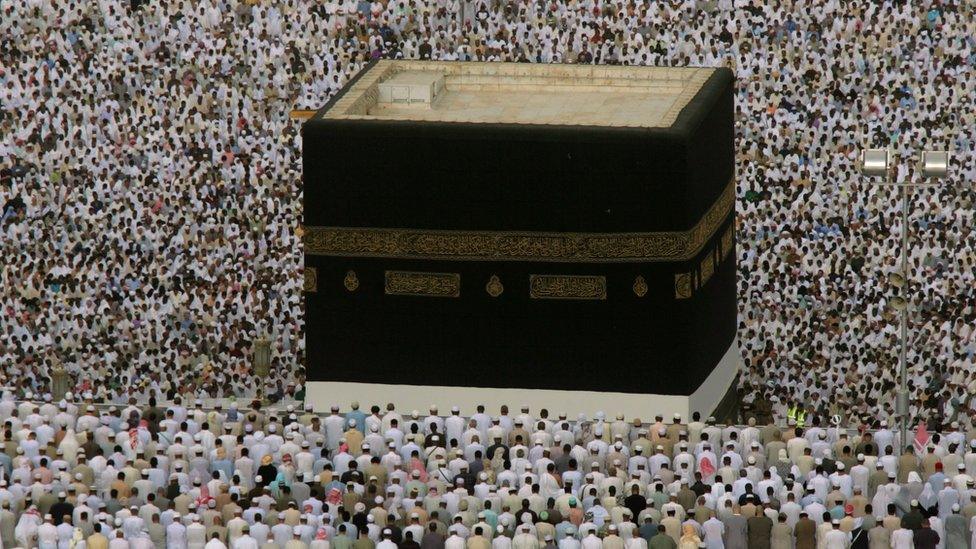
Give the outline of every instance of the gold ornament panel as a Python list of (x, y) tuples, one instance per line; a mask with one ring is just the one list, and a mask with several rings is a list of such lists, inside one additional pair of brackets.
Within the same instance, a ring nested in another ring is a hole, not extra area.
[(674, 275), (675, 297), (677, 299), (689, 299), (692, 295), (692, 280), (691, 273), (678, 273)]
[(568, 299), (605, 300), (607, 295), (606, 278), (602, 276), (580, 275), (540, 275), (532, 274), (530, 278), (530, 298), (537, 299)]
[(314, 267), (304, 267), (303, 276), (304, 274), (303, 291), (309, 293), (313, 293), (317, 291), (317, 269)]
[(355, 271), (349, 270), (344, 278), (343, 283), (347, 291), (352, 292), (356, 291), (359, 286), (359, 282), (358, 277)]
[(385, 271), (385, 278), (384, 293), (389, 295), (440, 297), (460, 297), (460, 275), (456, 273), (441, 273), (398, 271)]
[(491, 297), (496, 298), (500, 296), (504, 291), (504, 287), (497, 275), (492, 275), (486, 285), (486, 291)]
[(635, 279), (632, 289), (634, 293), (637, 297), (642, 297), (646, 296), (649, 288), (643, 276), (638, 275)]

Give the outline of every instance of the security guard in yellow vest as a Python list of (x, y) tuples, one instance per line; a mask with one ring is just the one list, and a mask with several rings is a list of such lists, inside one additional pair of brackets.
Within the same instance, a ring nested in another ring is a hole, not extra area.
[(795, 403), (788, 409), (787, 416), (788, 422), (792, 422), (797, 428), (803, 428), (805, 424), (806, 412), (801, 405)]

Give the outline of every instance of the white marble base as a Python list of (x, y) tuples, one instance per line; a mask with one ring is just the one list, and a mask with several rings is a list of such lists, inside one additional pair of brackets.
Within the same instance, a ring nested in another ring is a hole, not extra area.
[(350, 402), (358, 400), (364, 410), (375, 403), (385, 409), (386, 402), (392, 402), (401, 413), (417, 410), (424, 415), (431, 405), (437, 405), (441, 414), (447, 414), (453, 405), (461, 406), (462, 414), (471, 415), (478, 404), (484, 404), (488, 414), (497, 414), (500, 406), (506, 403), (514, 414), (522, 404), (530, 406), (532, 413), (546, 407), (553, 418), (564, 411), (572, 419), (582, 412), (591, 418), (596, 411), (604, 411), (610, 418), (621, 412), (629, 419), (637, 417), (650, 422), (657, 413), (669, 417), (676, 412), (689, 419), (691, 412), (700, 411), (703, 417), (711, 413), (725, 395), (742, 364), (738, 343), (734, 342), (703, 384), (691, 395), (642, 394), (578, 391), (498, 388), (454, 387), (336, 382), (307, 382), (306, 400), (313, 404), (317, 411), (324, 411), (334, 404), (346, 410)]

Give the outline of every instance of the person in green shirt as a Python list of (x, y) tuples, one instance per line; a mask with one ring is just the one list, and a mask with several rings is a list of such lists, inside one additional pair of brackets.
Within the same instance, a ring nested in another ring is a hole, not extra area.
[(375, 549), (375, 543), (369, 538), (368, 534), (368, 530), (364, 529), (359, 532), (359, 536), (357, 540), (353, 543), (353, 549)]
[(353, 541), (349, 537), (345, 526), (344, 524), (339, 526), (339, 533), (331, 541), (331, 549), (352, 549), (353, 545)]
[(648, 549), (676, 549), (677, 545), (673, 538), (666, 533), (664, 525), (658, 525), (657, 534), (653, 536), (648, 544)]

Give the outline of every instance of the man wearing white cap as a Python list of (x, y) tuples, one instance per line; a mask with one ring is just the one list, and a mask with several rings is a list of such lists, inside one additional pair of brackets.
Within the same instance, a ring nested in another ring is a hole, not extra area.
[(339, 413), (339, 405), (332, 405), (328, 414), (322, 421), (324, 428), (326, 440), (326, 445), (330, 450), (334, 450), (338, 447), (340, 438), (345, 429), (345, 425), (343, 417)]
[(417, 512), (410, 512), (409, 517), (408, 515), (409, 522), (407, 526), (403, 528), (403, 532), (404, 536), (408, 532), (412, 533), (413, 539), (416, 540), (422, 539), (424, 534), (424, 528), (421, 523), (420, 514)]
[(885, 419), (880, 422), (881, 428), (874, 432), (873, 437), (878, 448), (883, 449), (890, 445), (894, 447), (898, 447), (894, 443), (895, 434), (888, 427), (888, 423)]
[(530, 435), (522, 419), (517, 418), (513, 420), (513, 428), (509, 431), (508, 438), (509, 446), (513, 447), (528, 444)]
[(512, 549), (512, 538), (508, 536), (504, 525), (498, 524), (495, 529), (492, 540), (492, 549)]
[(610, 435), (614, 438), (619, 437), (623, 440), (630, 441), (630, 435), (631, 425), (625, 421), (625, 417), (624, 414), (617, 414), (616, 418), (609, 426)]
[(956, 465), (956, 473), (952, 477), (952, 482), (953, 486), (960, 494), (962, 499), (965, 497), (966, 491), (969, 481), (974, 478), (966, 473), (966, 464), (961, 462)]
[(858, 454), (856, 457), (856, 464), (851, 468), (849, 472), (851, 479), (853, 488), (860, 488), (862, 494), (869, 497), (874, 494), (869, 494), (869, 487), (871, 471), (866, 462), (864, 454)]
[[(392, 537), (393, 533), (391, 529), (387, 528), (382, 530), (382, 541), (376, 544), (376, 549), (397, 549), (397, 545), (392, 541)], [(462, 540), (462, 545), (459, 549), (464, 549)]]
[(204, 549), (207, 543), (206, 534), (206, 527), (202, 524), (199, 515), (194, 514), (191, 518), (191, 522), (186, 528), (186, 533), (187, 549)]
[(532, 533), (532, 527), (528, 524), (521, 524), (518, 529), (518, 533), (512, 538), (512, 549), (539, 549), (540, 546), (538, 537)]
[(444, 420), (444, 433), (447, 439), (449, 449), (462, 444), (465, 425), (465, 420), (460, 414), (460, 408), (457, 406), (452, 406), (451, 411), (451, 415)]
[(139, 514), (138, 509), (135, 505), (130, 507), (130, 514), (123, 519), (122, 528), (125, 533), (127, 539), (131, 539), (138, 536), (145, 529), (145, 523), (143, 519)]
[(961, 509), (959, 505), (954, 505), (951, 510), (951, 514), (944, 519), (943, 524), (945, 537), (942, 540), (944, 546), (951, 549), (957, 547), (963, 548), (968, 546), (969, 542), (967, 519), (960, 513)]
[(823, 537), (823, 549), (848, 549), (851, 539), (851, 534), (841, 530), (840, 520), (835, 519), (831, 521), (831, 529), (825, 533)]
[(459, 442), (466, 447), (471, 444), (476, 440), (479, 443), (486, 440), (487, 429), (481, 431), (477, 426), (477, 422), (472, 418), (467, 421), (467, 429), (465, 429)]
[(679, 433), (686, 428), (681, 423), (681, 414), (677, 413), (672, 414), (672, 423), (666, 426), (666, 437), (675, 445), (679, 439)]
[(952, 511), (953, 506), (957, 506), (961, 503), (960, 493), (953, 485), (953, 481), (946, 477), (943, 481), (944, 485), (937, 495), (938, 509), (938, 518), (942, 520), (949, 516)]
[(533, 416), (529, 413), (530, 409), (529, 405), (523, 403), (520, 407), (520, 413), (513, 418), (513, 421), (520, 422), (522, 426), (526, 429), (534, 429), (535, 420)]
[(423, 425), (427, 434), (430, 434), (433, 430), (433, 426), (436, 425), (436, 431), (443, 436), (444, 430), (444, 419), (439, 416), (437, 405), (433, 404), (429, 406), (427, 418), (426, 416), (423, 420)]
[(618, 534), (618, 528), (614, 523), (607, 526), (607, 534), (603, 539), (602, 549), (624, 549), (624, 541)]
[(293, 535), (292, 539), (288, 541), (284, 548), (285, 549), (307, 549), (308, 545), (302, 540), (302, 528), (299, 526), (295, 526), (293, 529)]
[(381, 455), (382, 449), (386, 447), (385, 438), (379, 434), (379, 425), (373, 425), (368, 427), (366, 436), (364, 438), (362, 443), (363, 451), (366, 452), (366, 446), (370, 449), (369, 453), (372, 455)]
[(509, 429), (501, 425), (500, 418), (496, 416), (491, 419), (491, 425), (487, 431), (488, 441), (493, 442), (498, 441), (507, 443), (509, 435)]
[(181, 515), (178, 513), (174, 513), (172, 522), (166, 528), (166, 549), (186, 549), (187, 545), (187, 538), (186, 527), (181, 521)]
[(293, 527), (286, 523), (286, 516), (284, 512), (281, 512), (276, 515), (277, 522), (271, 527), (271, 534), (274, 542), (282, 548), (290, 540), (293, 534)]
[(37, 545), (38, 549), (57, 549), (58, 545), (58, 536), (57, 527), (54, 525), (53, 518), (50, 514), (44, 515), (44, 522), (37, 529)]

